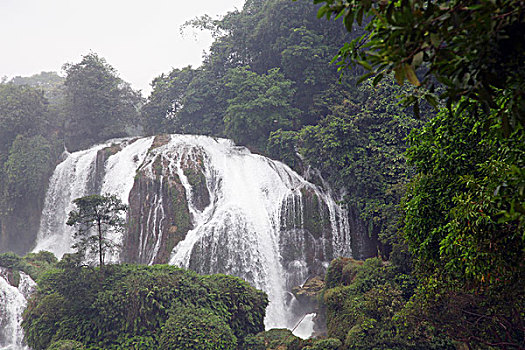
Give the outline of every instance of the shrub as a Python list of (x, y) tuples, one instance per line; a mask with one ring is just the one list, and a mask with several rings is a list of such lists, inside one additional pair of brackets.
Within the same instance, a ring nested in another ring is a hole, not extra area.
[(85, 348), (82, 343), (79, 342), (74, 340), (60, 340), (55, 342), (54, 342), (46, 349), (49, 350), (84, 350)]
[(180, 306), (172, 310), (170, 318), (162, 328), (162, 332), (160, 336), (159, 343), (160, 348), (166, 350), (184, 350), (188, 349), (203, 350), (236, 350), (237, 340), (228, 324), (220, 317), (210, 310), (205, 308), (192, 308)]

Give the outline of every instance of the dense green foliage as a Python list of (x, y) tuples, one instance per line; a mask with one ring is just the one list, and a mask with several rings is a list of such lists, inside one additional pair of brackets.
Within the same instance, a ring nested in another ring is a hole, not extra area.
[(128, 208), (116, 195), (90, 195), (75, 199), (73, 202), (77, 208), (69, 213), (67, 225), (74, 226), (78, 229), (73, 236), (78, 240), (73, 247), (84, 257), (86, 253), (93, 254), (99, 258), (99, 266), (103, 267), (106, 254), (112, 252), (116, 247), (116, 243), (111, 240), (110, 236), (122, 231), (125, 223), (124, 216)]
[[(109, 265), (104, 268), (103, 279), (97, 269), (80, 265), (78, 256), (66, 256), (55, 268), (50, 270), (39, 280), (38, 291), (30, 301), (24, 315), (23, 325), (28, 343), (33, 349), (47, 349), (52, 343), (73, 339), (83, 344), (88, 349), (150, 349), (154, 348), (177, 349), (235, 349), (235, 342), (241, 349), (245, 337), (263, 330), (263, 321), (267, 300), (266, 295), (237, 278), (223, 275), (203, 276), (171, 266), (161, 265), (149, 266)], [(179, 347), (186, 343), (195, 345)], [(186, 325), (182, 328), (178, 327), (182, 323)]]
[(64, 84), (65, 78), (59, 75), (55, 72), (41, 72), (41, 73), (26, 77), (17, 76), (11, 79), (8, 83), (21, 86), (30, 86), (44, 92), (44, 96), (49, 103), (49, 108), (51, 112), (48, 117), (48, 123), (50, 123), (53, 130), (55, 132), (59, 131), (66, 118), (64, 109), (65, 99), (65, 88)]
[(37, 253), (29, 253), (23, 257), (21, 257), (11, 252), (0, 254), (0, 266), (9, 269), (14, 273), (22, 271), (28, 275), (34, 280), (37, 281), (46, 271), (55, 266), (57, 259), (51, 252), (41, 251)]
[(173, 120), (183, 106), (183, 100), (189, 85), (195, 76), (195, 72), (190, 66), (182, 69), (175, 69), (167, 75), (163, 74), (152, 81), (153, 90), (149, 98), (148, 103), (143, 106), (141, 110), (141, 115), (143, 126), (147, 133), (154, 134), (160, 131), (167, 133), (174, 132), (173, 125)]
[(374, 77), (374, 85), (387, 73), (393, 72), (400, 85), (406, 79), (419, 88), (407, 96), (404, 102), (414, 104), (415, 113), (419, 114), (419, 98), (423, 97), (437, 108), (437, 100), (433, 92), (438, 81), (444, 92), (440, 97), (448, 106), (421, 130), (412, 134), (407, 155), (417, 174), (408, 188), (404, 206), (404, 236), (415, 259), (420, 284), (418, 293), (407, 309), (412, 324), (428, 322), (446, 331), (448, 335), (472, 348), (498, 347), (503, 349), (524, 347), (524, 264), (525, 240), (524, 229), (525, 213), (524, 130), (525, 100), (523, 95), (525, 80), (524, 61), (525, 5), (521, 0), (477, 2), (463, 0), (427, 2), (417, 0), (380, 2), (345, 0), (314, 0), (324, 4), (319, 11), (320, 16), (341, 18), (349, 31), (356, 20), (360, 25), (366, 15), (370, 19), (366, 34), (341, 48), (339, 65), (359, 64), (370, 72), (363, 77)]
[(2, 84), (0, 87), (0, 149), (4, 156), (17, 135), (36, 135), (45, 125), (47, 102), (43, 95), (43, 92), (27, 86), (18, 86), (11, 84)]
[(420, 126), (422, 122), (412, 118), (410, 113), (397, 103), (393, 82), (385, 80), (374, 89), (370, 83), (363, 84), (354, 90), (341, 91), (326, 101), (328, 111), (324, 118), (315, 126), (306, 126), (298, 132), (296, 141), (299, 146), (298, 150), (306, 162), (320, 170), (326, 179), (338, 188), (344, 188), (346, 193), (344, 199), (347, 204), (359, 210), (361, 217), (367, 221), (370, 236), (379, 237), (384, 245), (379, 248), (387, 257), (398, 229), (401, 213), (398, 206), (409, 178), (409, 171), (403, 153), (406, 149), (405, 139), (411, 130)]
[(159, 347), (168, 350), (182, 350), (186, 349), (207, 350), (235, 350), (237, 345), (237, 340), (228, 324), (220, 317), (210, 310), (205, 308), (199, 308), (177, 307), (171, 310), (171, 315), (163, 326), (159, 341)]
[(22, 255), (31, 249), (36, 237), (45, 193), (49, 178), (65, 145), (74, 149), (87, 146), (114, 136), (122, 136), (135, 131), (138, 120), (138, 109), (142, 101), (141, 97), (116, 75), (115, 70), (95, 54), (90, 54), (83, 57), (81, 63), (64, 65), (67, 77), (62, 77), (53, 72), (44, 72), (28, 77), (16, 77), (11, 80), (0, 83), (0, 251), (12, 250)]
[(326, 287), (323, 293), (323, 302), (326, 304), (328, 335), (340, 339), (343, 345), (340, 349), (353, 349), (357, 350), (382, 349), (455, 349), (452, 343), (444, 337), (440, 331), (434, 328), (428, 323), (407, 323), (404, 313), (407, 303), (414, 293), (417, 282), (413, 275), (403, 273), (397, 266), (384, 262), (377, 258), (369, 259), (364, 262), (350, 259), (340, 258), (333, 261), (328, 270), (326, 278)]
[(85, 348), (82, 344), (82, 343), (72, 340), (61, 340), (59, 341), (54, 342), (46, 349), (49, 350), (84, 350)]
[(48, 109), (48, 102), (42, 91), (28, 86), (18, 85), (11, 83), (0, 84), (0, 251), (6, 251), (8, 246), (11, 250), (21, 253), (27, 252), (31, 245), (39, 222), (40, 212), (47, 181), (54, 167), (60, 145), (54, 132), (55, 114)]
[(228, 100), (228, 106), (225, 112), (224, 121), (226, 135), (239, 144), (253, 145), (260, 149), (265, 149), (268, 136), (271, 131), (282, 128), (291, 129), (296, 123), (296, 116), (299, 111), (291, 106), (290, 102), (295, 91), (292, 87), (292, 81), (288, 80), (276, 69), (269, 70), (267, 74), (259, 75), (244, 67), (229, 70), (226, 85), (230, 90), (234, 97)]
[(132, 125), (138, 114), (138, 109), (141, 104), (141, 97), (139, 93), (131, 89), (130, 85), (118, 77), (114, 68), (107, 64), (105, 60), (94, 53), (90, 53), (82, 58), (81, 62), (74, 64), (65, 64), (63, 68), (67, 75), (64, 84), (66, 88), (66, 108), (70, 117), (65, 126), (65, 142), (69, 149), (76, 150), (115, 137), (121, 137), (126, 135), (126, 127)]
[(525, 238), (524, 234), (525, 216), (523, 212), (525, 177), (523, 171), (525, 156), (525, 139), (521, 127), (506, 138), (498, 136), (500, 130), (496, 116), (481, 114), (476, 116), (464, 112), (462, 118), (443, 112), (422, 130), (412, 136), (414, 146), (409, 149), (408, 156), (411, 162), (415, 164), (420, 174), (412, 183), (404, 206), (406, 211), (404, 234), (414, 255), (422, 278), (423, 298), (427, 300), (431, 314), (438, 306), (451, 310), (433, 321), (456, 338), (468, 342), (489, 344), (502, 347), (511, 344), (518, 347), (524, 345), (525, 334), (522, 327), (525, 297), (524, 266)]
[[(350, 0), (314, 0), (314, 3), (324, 3), (317, 14), (321, 17), (334, 15), (342, 18), (345, 26), (350, 32), (355, 21), (360, 25), (367, 16), (371, 18), (364, 34), (342, 48), (339, 54), (339, 64), (343, 67), (349, 64), (358, 64), (370, 72), (365, 75), (379, 81), (386, 73), (395, 72), (396, 80), (401, 84), (406, 80), (417, 86), (426, 87), (406, 100), (413, 104), (417, 113), (418, 97), (422, 96), (437, 107), (433, 91), (437, 82), (447, 91), (439, 97), (447, 101), (448, 108), (460, 101), (461, 109), (466, 108), (472, 111), (477, 108), (482, 108), (486, 114), (489, 108), (497, 108), (504, 132), (508, 135), (510, 129), (525, 123), (523, 112), (524, 108), (525, 70), (523, 63), (525, 59), (525, 4), (523, 0), (485, 1), (456, 0), (450, 1), (441, 0), (430, 2), (419, 0), (382, 2)], [(497, 105), (495, 96), (506, 95), (504, 103)]]
[(54, 165), (54, 158), (53, 145), (39, 135), (31, 137), (27, 137), (19, 135), (12, 144), (9, 152), (9, 156), (4, 164), (3, 195), (3, 207), (7, 210), (12, 210), (18, 206), (23, 205), (24, 201), (30, 200), (44, 195), (44, 189), (41, 184), (48, 178), (50, 171)]
[(232, 11), (220, 20), (213, 20), (206, 16), (190, 21), (188, 25), (210, 30), (215, 34), (216, 38), (202, 66), (196, 69), (188, 68), (173, 70), (170, 74), (160, 76), (153, 81), (153, 91), (142, 111), (145, 125), (150, 133), (171, 131), (229, 137), (240, 143), (264, 152), (269, 133), (280, 128), (294, 130), (316, 121), (320, 116), (311, 111), (317, 97), (336, 83), (335, 68), (328, 63), (346, 37), (344, 30), (333, 24), (316, 20), (315, 10), (305, 3), (293, 3), (287, 0), (249, 0), (241, 11)]

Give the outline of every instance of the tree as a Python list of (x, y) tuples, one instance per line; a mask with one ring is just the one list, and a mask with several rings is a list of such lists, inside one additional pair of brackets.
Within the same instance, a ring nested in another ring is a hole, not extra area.
[(71, 149), (76, 150), (113, 137), (121, 137), (127, 135), (127, 128), (133, 125), (138, 119), (138, 109), (143, 102), (139, 92), (133, 90), (128, 83), (119, 78), (115, 69), (95, 53), (91, 53), (82, 57), (81, 63), (73, 64), (65, 64), (63, 68), (67, 75), (65, 82), (66, 92), (66, 107), (69, 114), (68, 123), (66, 127), (66, 145)]
[(415, 113), (419, 115), (419, 98), (424, 98), (437, 108), (438, 102), (433, 90), (440, 86), (445, 92), (439, 97), (447, 106), (420, 131), (413, 131), (407, 157), (418, 173), (409, 186), (403, 208), (405, 212), (403, 233), (414, 256), (420, 281), (420, 293), (413, 304), (423, 306), (413, 319), (424, 318), (470, 348), (477, 347), (521, 348), (525, 347), (523, 327), (525, 289), (523, 285), (525, 244), (525, 175), (524, 168), (525, 122), (525, 2), (521, 0), (495, 1), (445, 0), (429, 1), (416, 0), (399, 1), (313, 0), (323, 4), (318, 16), (342, 18), (347, 29), (351, 30), (355, 20), (360, 26), (365, 18), (371, 19), (363, 36), (343, 46), (338, 56), (341, 69), (355, 63), (369, 71), (362, 79), (374, 77), (375, 86), (388, 72), (393, 72), (399, 85), (407, 80), (419, 89), (405, 97), (405, 104), (413, 104)]
[(30, 250), (34, 242), (38, 230), (43, 202), (45, 195), (47, 182), (55, 167), (58, 154), (56, 140), (47, 140), (41, 136), (25, 136), (20, 133), (12, 143), (6, 161), (0, 165), (0, 217), (2, 218), (5, 231), (0, 236), (0, 250), (6, 249), (22, 254)]
[(176, 128), (175, 118), (184, 105), (184, 98), (187, 93), (188, 86), (194, 78), (196, 71), (189, 66), (182, 69), (174, 69), (167, 75), (163, 74), (153, 80), (152, 85), (153, 90), (146, 104), (142, 107), (141, 111), (144, 129), (150, 134), (163, 133), (167, 133), (175, 131), (181, 131)]
[(226, 134), (238, 143), (245, 145), (253, 145), (264, 151), (270, 132), (280, 128), (289, 129), (294, 126), (299, 110), (291, 106), (291, 101), (294, 93), (293, 82), (287, 79), (277, 69), (271, 69), (267, 74), (259, 75), (245, 67), (231, 69), (228, 73), (226, 86), (234, 97), (228, 100), (228, 105), (224, 119)]
[(109, 239), (108, 235), (122, 230), (124, 226), (124, 220), (121, 215), (126, 212), (127, 206), (121, 202), (122, 201), (113, 195), (91, 195), (75, 199), (73, 203), (77, 206), (78, 210), (74, 210), (69, 213), (67, 224), (71, 226), (76, 226), (78, 230), (75, 234), (75, 238), (81, 238), (73, 247), (83, 253), (87, 250), (94, 254), (98, 255), (100, 268), (104, 267), (104, 257), (107, 252), (115, 248), (116, 244)]
[[(523, 318), (525, 295), (524, 275), (525, 245), (525, 216), (523, 212), (525, 177), (523, 173), (525, 162), (525, 139), (522, 130), (516, 130), (506, 138), (496, 137), (493, 130), (501, 127), (501, 121), (494, 115), (462, 113), (460, 119), (444, 110), (423, 128), (410, 136), (412, 146), (407, 152), (409, 162), (416, 167), (418, 174), (410, 186), (404, 204), (405, 215), (403, 233), (415, 257), (421, 280), (422, 298), (428, 306), (427, 317), (453, 337), (469, 344), (479, 343), (505, 349), (509, 347), (522, 348), (524, 344)], [(436, 310), (449, 310), (442, 313)]]
[(22, 134), (32, 136), (41, 132), (46, 125), (46, 116), (48, 103), (44, 95), (43, 91), (27, 86), (19, 86), (12, 84), (0, 84), (0, 163), (4, 161), (10, 147), (17, 135)]
[(40, 220), (40, 213), (43, 202), (47, 180), (55, 164), (57, 147), (56, 139), (50, 132), (50, 128), (52, 116), (48, 108), (48, 102), (41, 90), (26, 86), (19, 86), (12, 83), (0, 84), (0, 251), (13, 251), (22, 254), (30, 250), (36, 236)]
[(44, 72), (27, 77), (16, 76), (9, 81), (9, 83), (19, 86), (26, 85), (34, 88), (43, 90), (44, 96), (48, 100), (49, 104), (48, 107), (49, 111), (46, 118), (47, 129), (48, 133), (59, 134), (62, 138), (63, 126), (65, 119), (65, 112), (64, 108), (65, 98), (65, 85), (64, 87), (65, 78), (59, 75), (55, 72)]
[[(503, 133), (508, 136), (512, 128), (525, 125), (525, 28), (525, 0), (474, 1), (470, 0), (440, 0), (434, 1), (416, 0), (404, 1), (314, 0), (314, 3), (324, 3), (317, 16), (342, 18), (347, 29), (351, 31), (355, 20), (360, 26), (365, 18), (371, 19), (363, 35), (342, 47), (338, 56), (341, 69), (349, 65), (360, 65), (369, 72), (362, 78), (375, 77), (373, 82), (378, 82), (385, 74), (393, 71), (399, 84), (407, 80), (414, 85), (423, 87), (405, 100), (413, 105), (417, 115), (419, 97), (424, 97), (437, 108), (436, 96), (432, 93), (438, 82), (446, 91), (440, 96), (450, 108), (453, 104), (460, 103), (459, 113), (467, 107), (472, 111), (480, 107), (485, 113), (490, 109), (497, 109)], [(504, 102), (497, 103), (497, 96), (505, 96)]]

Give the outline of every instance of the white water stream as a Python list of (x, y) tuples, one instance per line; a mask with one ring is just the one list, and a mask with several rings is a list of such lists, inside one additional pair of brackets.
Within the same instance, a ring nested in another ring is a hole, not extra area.
[(4, 268), (0, 267), (0, 350), (25, 350), (29, 348), (23, 343), (23, 331), (21, 327), (22, 317), (22, 313), (26, 306), (28, 298), (35, 288), (35, 284), (31, 278), (24, 273), (20, 271), (20, 279), (17, 287), (11, 285), (8, 281), (8, 270)]

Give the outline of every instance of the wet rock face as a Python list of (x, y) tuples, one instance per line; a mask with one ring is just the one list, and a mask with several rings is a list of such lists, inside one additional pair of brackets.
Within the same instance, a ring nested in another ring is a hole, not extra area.
[(325, 305), (320, 301), (321, 295), (325, 286), (324, 277), (319, 276), (315, 276), (308, 279), (303, 285), (292, 288), (292, 292), (296, 299), (299, 305), (298, 308), (304, 314), (315, 313), (314, 322), (314, 335), (319, 336), (326, 335), (326, 314)]
[(130, 206), (128, 216), (129, 227), (123, 241), (122, 258), (123, 262), (129, 262), (150, 264), (167, 263), (171, 252), (174, 246), (185, 238), (187, 231), (192, 228), (185, 190), (176, 174), (167, 174), (162, 164), (162, 159), (158, 158), (154, 167), (154, 178), (152, 178), (143, 170), (138, 173), (129, 196)]
[[(281, 210), (281, 233), (280, 240), (281, 254), (284, 265), (291, 274), (296, 270), (302, 268), (304, 264), (307, 268), (307, 276), (323, 275), (326, 267), (322, 263), (333, 258), (332, 233), (332, 229), (329, 210), (327, 206), (312, 189), (303, 187), (295, 190), (295, 194), (286, 201)], [(302, 284), (304, 280), (290, 281), (296, 285)]]
[(366, 222), (361, 218), (358, 210), (354, 208), (349, 208), (348, 213), (350, 230), (352, 233), (352, 240), (351, 244), (352, 246), (353, 258), (363, 260), (368, 258), (377, 256), (378, 237), (376, 232), (369, 233), (369, 226), (372, 222)]
[(192, 190), (190, 199), (197, 210), (202, 212), (210, 203), (210, 195), (208, 189), (204, 172), (205, 172), (202, 155), (198, 156), (196, 160), (186, 155), (182, 162), (183, 172)]
[(308, 312), (316, 312), (318, 307), (318, 297), (322, 291), (325, 285), (323, 278), (319, 276), (314, 276), (306, 281), (303, 285), (292, 288), (292, 292), (296, 298), (299, 303), (306, 308), (307, 307), (309, 308)]
[(33, 247), (38, 231), (43, 203), (43, 198), (37, 198), (33, 201), (25, 202), (16, 205), (15, 209), (7, 214), (0, 216), (0, 253), (12, 251), (20, 255), (24, 255)]
[(120, 144), (114, 144), (97, 151), (95, 163), (95, 168), (90, 180), (89, 189), (89, 193), (101, 193), (102, 183), (104, 178), (105, 172), (105, 164), (107, 160), (110, 156), (115, 154), (119, 152), (122, 148)]
[(186, 237), (187, 232), (193, 228), (191, 215), (188, 202), (201, 211), (210, 204), (210, 195), (207, 187), (202, 156), (197, 156), (193, 154), (183, 153), (180, 160), (180, 167), (191, 188), (189, 199), (186, 190), (176, 169), (172, 166), (171, 159), (161, 152), (155, 154), (155, 149), (161, 147), (169, 142), (169, 135), (160, 135), (155, 138), (150, 149), (151, 154), (139, 168), (132, 188), (129, 197), (128, 229), (123, 240), (121, 260), (125, 262), (152, 264), (168, 263), (173, 248)]

